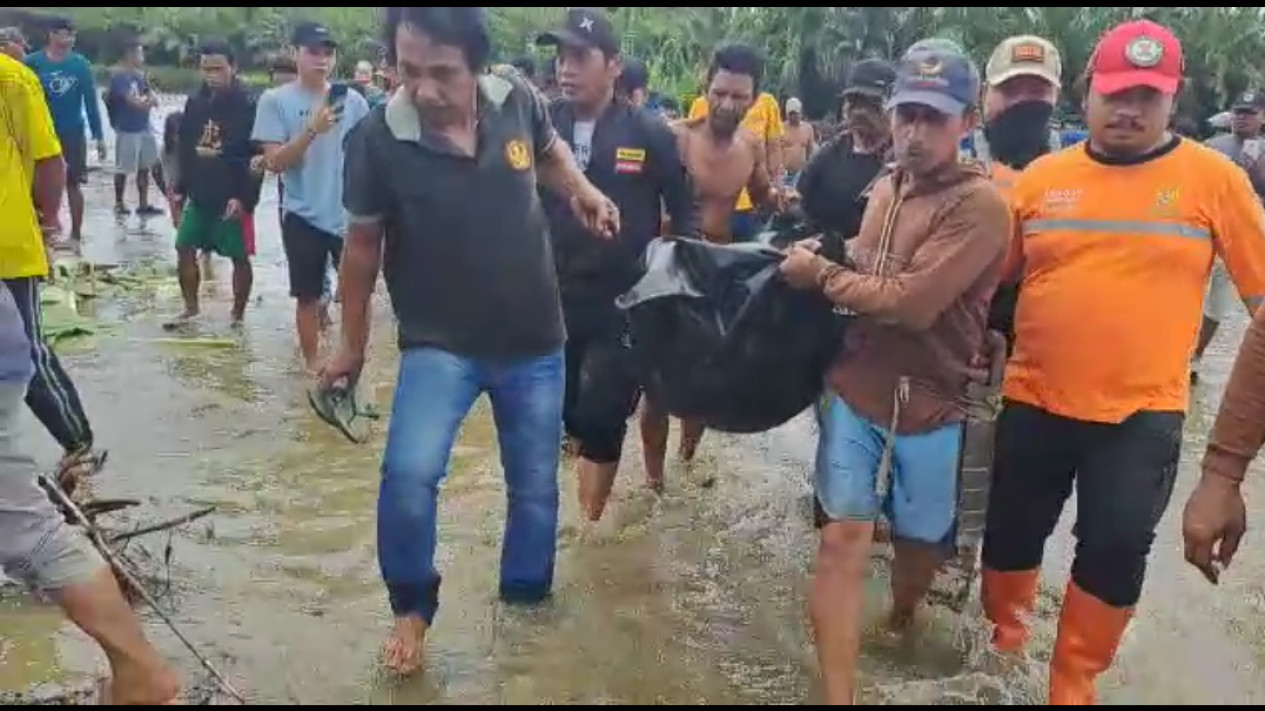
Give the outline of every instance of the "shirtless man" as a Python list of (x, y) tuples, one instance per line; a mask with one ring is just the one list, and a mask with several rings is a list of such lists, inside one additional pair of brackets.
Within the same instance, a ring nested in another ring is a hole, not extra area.
[(795, 187), (804, 168), (817, 148), (817, 139), (816, 132), (812, 124), (803, 120), (803, 103), (797, 98), (790, 98), (786, 104), (787, 120), (783, 140), (786, 169), (786, 187)]
[[(740, 193), (746, 188), (756, 204), (780, 211), (785, 199), (782, 191), (772, 185), (766, 162), (765, 145), (759, 137), (740, 126), (758, 96), (763, 62), (756, 50), (742, 45), (731, 45), (717, 51), (709, 71), (708, 101), (710, 109), (707, 115), (673, 125), (684, 164), (691, 177), (698, 200), (702, 235), (712, 243), (727, 244), (733, 241), (732, 220)], [(669, 416), (647, 401), (641, 422), (647, 481), (662, 482), (669, 434)], [(692, 462), (705, 429), (700, 423), (684, 422), (680, 456), (685, 463)]]

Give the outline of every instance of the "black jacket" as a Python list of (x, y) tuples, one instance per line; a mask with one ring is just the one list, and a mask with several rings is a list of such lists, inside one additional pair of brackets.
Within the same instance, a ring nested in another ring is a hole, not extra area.
[(797, 188), (802, 200), (802, 208), (810, 222), (825, 234), (847, 240), (857, 235), (868, 203), (867, 191), (883, 171), (887, 159), (887, 155), (861, 154), (854, 151), (852, 135), (844, 133), (828, 143), (812, 157), (802, 173)]
[[(542, 188), (542, 198), (550, 223), (560, 284), (564, 297), (616, 299), (634, 285), (642, 273), (642, 258), (648, 243), (661, 235), (663, 208), (671, 219), (673, 232), (681, 237), (698, 235), (698, 212), (692, 189), (672, 130), (660, 116), (617, 100), (599, 119), (593, 134), (591, 159), (585, 175), (620, 208), (621, 232), (617, 239), (606, 243), (588, 232), (576, 218), (568, 202)], [(550, 107), (551, 118), (562, 139), (573, 146), (576, 119), (570, 102), (556, 101)]]
[(238, 83), (221, 92), (212, 92), (204, 88), (187, 100), (179, 132), (178, 159), (180, 163), (180, 181), (175, 191), (202, 207), (212, 210), (223, 209), (231, 199), (240, 200), (247, 212), (252, 212), (259, 201), (263, 175), (251, 174), (250, 161), (259, 152), (251, 140), (256, 110), (256, 97)]

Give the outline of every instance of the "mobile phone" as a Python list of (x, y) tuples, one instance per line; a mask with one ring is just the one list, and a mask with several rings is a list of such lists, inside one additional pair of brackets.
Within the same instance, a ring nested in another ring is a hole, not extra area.
[(327, 95), (327, 105), (330, 107), (340, 111), (348, 95), (349, 87), (347, 84), (338, 83), (332, 85)]
[(1263, 149), (1263, 144), (1262, 139), (1250, 139), (1245, 141), (1242, 150), (1244, 157), (1253, 162), (1260, 160), (1262, 156)]

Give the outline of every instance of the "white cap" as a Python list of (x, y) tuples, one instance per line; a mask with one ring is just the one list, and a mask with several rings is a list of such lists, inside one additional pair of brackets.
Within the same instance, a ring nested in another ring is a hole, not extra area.
[(797, 98), (789, 98), (786, 103), (786, 114), (803, 114), (803, 106), (801, 100)]

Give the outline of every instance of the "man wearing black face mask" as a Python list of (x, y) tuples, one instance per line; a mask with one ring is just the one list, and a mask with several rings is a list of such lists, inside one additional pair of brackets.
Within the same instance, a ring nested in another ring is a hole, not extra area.
[[(1005, 193), (1009, 191), (1017, 174), (1042, 155), (1060, 149), (1057, 133), (1051, 130), (1050, 123), (1061, 89), (1062, 69), (1060, 53), (1052, 43), (1036, 36), (1019, 36), (1004, 41), (994, 52), (986, 68), (986, 87), (983, 105), (985, 122), (981, 135), (976, 136), (976, 159), (985, 165), (997, 186)], [(1002, 284), (992, 304), (989, 327), (1010, 337), (1013, 332), (1014, 312), (1018, 296), (1017, 285)]]

